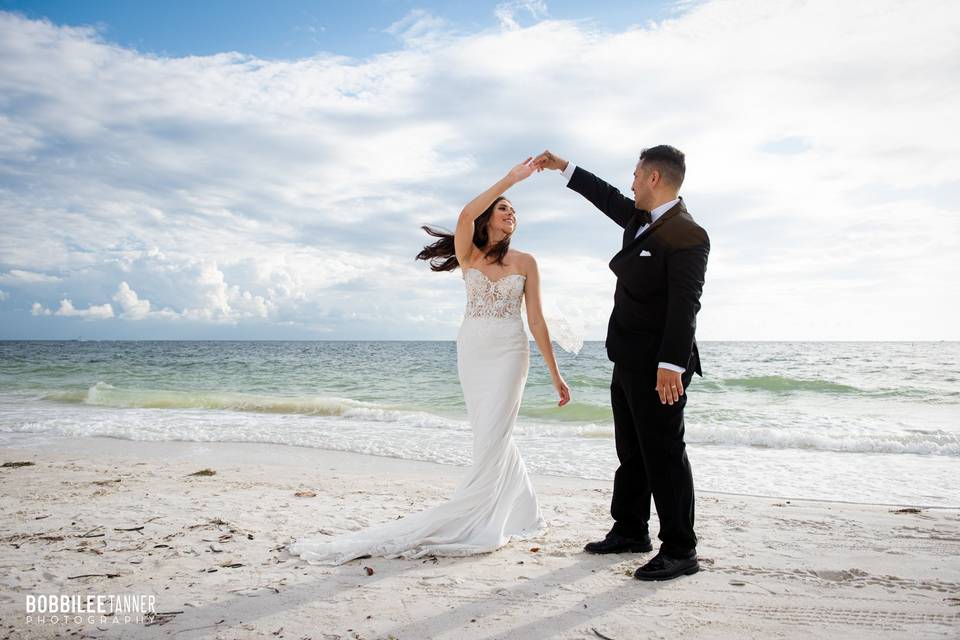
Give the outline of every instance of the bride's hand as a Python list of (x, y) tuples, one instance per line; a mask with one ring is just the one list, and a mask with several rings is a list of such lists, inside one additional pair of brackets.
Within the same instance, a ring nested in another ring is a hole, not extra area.
[(562, 376), (558, 376), (558, 378), (554, 380), (554, 386), (560, 398), (558, 405), (562, 407), (570, 401), (570, 390)]
[(531, 156), (521, 163), (515, 166), (509, 171), (508, 176), (515, 182), (519, 182), (530, 176), (538, 168), (532, 163), (533, 157)]

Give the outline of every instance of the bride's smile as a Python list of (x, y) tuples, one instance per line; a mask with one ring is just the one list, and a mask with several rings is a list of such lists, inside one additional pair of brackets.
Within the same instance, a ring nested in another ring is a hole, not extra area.
[(490, 237), (490, 245), (495, 244), (504, 238), (513, 234), (517, 227), (515, 210), (510, 202), (505, 199), (501, 199), (497, 204), (492, 215), (489, 223)]

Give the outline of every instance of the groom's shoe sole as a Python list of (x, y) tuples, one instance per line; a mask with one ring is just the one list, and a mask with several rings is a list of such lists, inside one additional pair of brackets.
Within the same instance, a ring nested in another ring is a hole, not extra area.
[(625, 553), (639, 553), (652, 551), (653, 547), (651, 541), (643, 542), (634, 542), (614, 543), (604, 544), (608, 541), (591, 542), (584, 546), (584, 550), (589, 553), (598, 554)]

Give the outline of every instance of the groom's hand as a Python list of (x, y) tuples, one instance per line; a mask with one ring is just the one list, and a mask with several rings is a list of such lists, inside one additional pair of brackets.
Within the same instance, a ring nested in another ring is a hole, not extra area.
[(533, 164), (536, 166), (538, 171), (542, 171), (544, 169), (563, 170), (567, 167), (568, 161), (555, 155), (548, 150), (546, 150), (540, 154), (533, 160)]
[(684, 394), (683, 385), (680, 373), (663, 368), (658, 368), (656, 389), (659, 395), (661, 403), (671, 405), (679, 401), (679, 397)]

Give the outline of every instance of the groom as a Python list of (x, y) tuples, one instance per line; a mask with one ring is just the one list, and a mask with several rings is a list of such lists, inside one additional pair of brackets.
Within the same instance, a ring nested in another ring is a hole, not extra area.
[(694, 530), (694, 494), (691, 468), (685, 451), (683, 410), (686, 402), (685, 390), (695, 373), (702, 375), (694, 334), (709, 251), (709, 236), (692, 218), (678, 194), (685, 175), (685, 155), (674, 147), (662, 145), (644, 149), (633, 172), (633, 201), (595, 175), (546, 151), (533, 160), (538, 169), (561, 170), (572, 190), (578, 192), (624, 229), (622, 249), (608, 264), (617, 277), (614, 302), (606, 340), (607, 357), (614, 362), (611, 390), (616, 446), (620, 467), (616, 470), (611, 510), (614, 524), (604, 540), (587, 543), (586, 552), (604, 553), (652, 551), (648, 528), (651, 493), (659, 516), (661, 546), (658, 554), (634, 573), (639, 580), (665, 580), (699, 571)]

